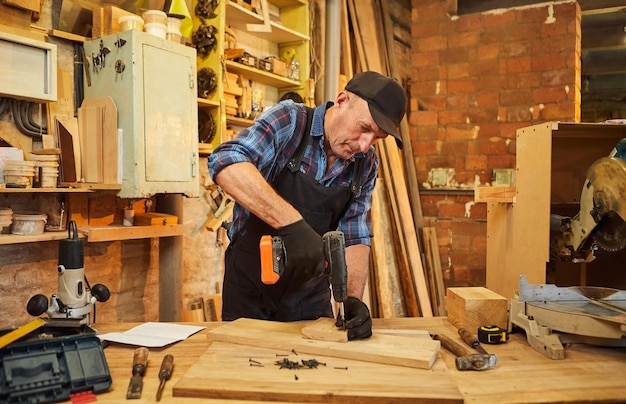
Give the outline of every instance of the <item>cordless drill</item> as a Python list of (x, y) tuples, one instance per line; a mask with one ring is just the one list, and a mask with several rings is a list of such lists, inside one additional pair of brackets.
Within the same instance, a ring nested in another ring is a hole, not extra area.
[[(343, 232), (339, 231), (329, 231), (322, 236), (326, 264), (325, 275), (330, 277), (330, 281), (334, 300), (341, 305), (339, 315), (342, 326), (345, 320), (345, 308), (344, 303), (347, 298), (347, 266), (345, 258), (345, 240)], [(277, 282), (284, 270), (286, 264), (285, 259), (286, 256), (284, 246), (281, 237), (275, 236), (263, 235), (259, 244), (261, 259), (261, 279), (264, 284), (273, 284)]]

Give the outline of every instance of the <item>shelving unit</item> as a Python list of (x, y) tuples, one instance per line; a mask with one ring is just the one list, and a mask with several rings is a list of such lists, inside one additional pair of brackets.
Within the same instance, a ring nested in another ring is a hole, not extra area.
[[(192, 16), (195, 33), (201, 25), (215, 26), (218, 45), (206, 57), (198, 56), (197, 69), (210, 68), (216, 73), (217, 89), (209, 99), (198, 98), (198, 107), (212, 114), (217, 127), (216, 136), (210, 144), (199, 144), (200, 154), (208, 154), (224, 140), (227, 125), (238, 127), (247, 127), (253, 124), (252, 120), (226, 114), (224, 90), (224, 77), (226, 72), (240, 75), (253, 84), (271, 87), (277, 89), (279, 95), (288, 91), (300, 92), (304, 99), (309, 87), (310, 65), (309, 4), (306, 0), (267, 0), (272, 7), (278, 8), (279, 14), (278, 22), (271, 18), (269, 22), (269, 31), (248, 31), (248, 24), (265, 25), (262, 10), (256, 13), (237, 1), (225, 0), (218, 3), (214, 18), (201, 18), (196, 15)], [(238, 35), (239, 41), (236, 47), (246, 50), (264, 44), (275, 51), (270, 54), (256, 54), (251, 50), (251, 54), (258, 59), (273, 56), (281, 57), (284, 49), (288, 48), (294, 51), (296, 60), (300, 66), (299, 81), (278, 74), (223, 58), (225, 51), (224, 35), (226, 26)], [(240, 39), (246, 36), (253, 36), (253, 44)], [(197, 1), (193, 1), (191, 7), (195, 10)]]

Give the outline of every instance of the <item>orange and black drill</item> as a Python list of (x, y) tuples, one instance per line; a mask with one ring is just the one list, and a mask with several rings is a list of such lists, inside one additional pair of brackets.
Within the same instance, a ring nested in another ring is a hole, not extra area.
[[(329, 276), (334, 300), (341, 305), (339, 312), (341, 324), (345, 322), (345, 310), (344, 303), (348, 296), (347, 289), (347, 266), (345, 256), (345, 240), (343, 232), (339, 231), (329, 231), (322, 236), (326, 265), (325, 275)], [(284, 270), (286, 263), (286, 254), (283, 242), (280, 236), (263, 235), (259, 243), (261, 260), (261, 279), (264, 284), (273, 284), (277, 282)]]

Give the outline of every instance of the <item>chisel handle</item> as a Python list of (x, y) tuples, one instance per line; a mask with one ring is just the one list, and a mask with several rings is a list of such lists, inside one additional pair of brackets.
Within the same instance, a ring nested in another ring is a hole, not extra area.
[(149, 352), (148, 348), (144, 347), (138, 347), (134, 352), (133, 358), (132, 373), (134, 375), (139, 375), (143, 376), (146, 370)]

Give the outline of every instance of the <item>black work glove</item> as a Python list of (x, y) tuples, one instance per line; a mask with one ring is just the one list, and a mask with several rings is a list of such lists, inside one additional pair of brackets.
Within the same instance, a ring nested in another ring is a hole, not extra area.
[[(348, 330), (348, 341), (354, 340), (370, 338), (372, 334), (372, 321), (368, 307), (362, 301), (355, 297), (349, 296), (344, 303), (345, 311), (345, 329)], [(336, 323), (336, 327), (342, 327), (341, 315), (338, 315)]]
[(282, 237), (285, 253), (286, 265), (296, 271), (296, 276), (300, 276), (304, 275), (304, 279), (319, 278), (324, 274), (325, 264), (325, 259), (322, 240), (321, 236), (302, 219), (298, 221), (278, 229), (277, 234)]

